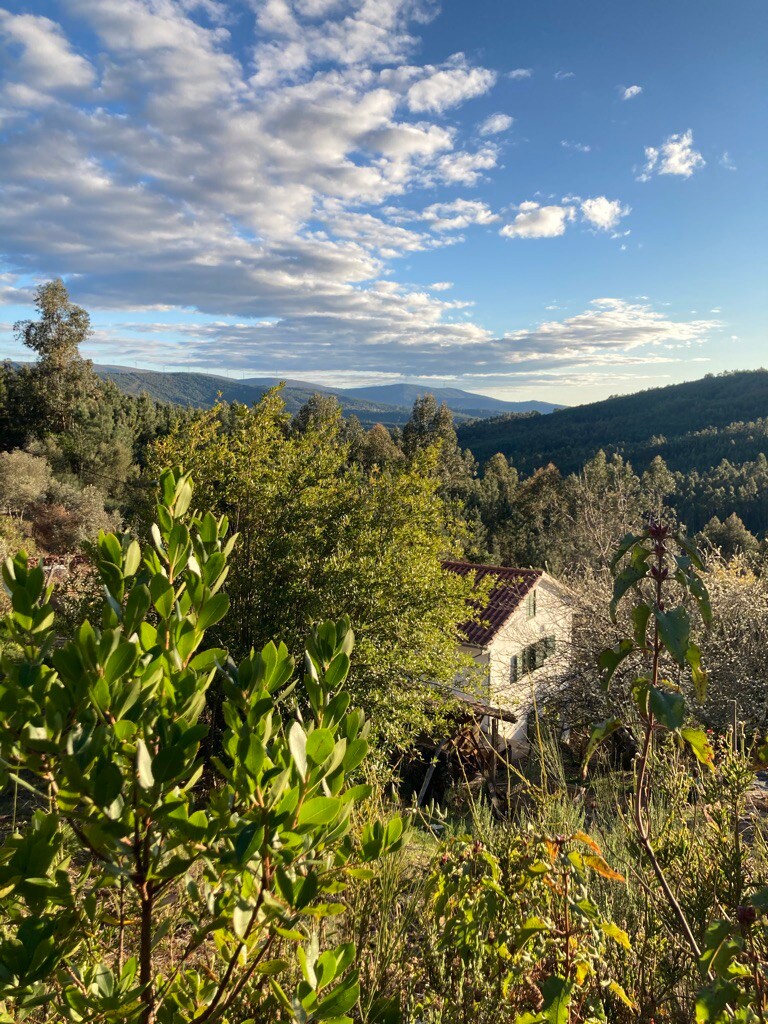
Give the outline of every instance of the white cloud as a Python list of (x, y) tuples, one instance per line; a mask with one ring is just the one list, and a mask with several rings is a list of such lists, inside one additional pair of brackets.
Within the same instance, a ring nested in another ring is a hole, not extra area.
[(621, 99), (626, 100), (639, 96), (643, 90), (641, 86), (637, 85), (632, 85), (628, 87), (621, 87)]
[(569, 79), (575, 77), (575, 72), (571, 71), (558, 70), (554, 75), (555, 80), (562, 80)]
[(561, 147), (583, 153), (589, 153), (591, 150), (591, 146), (587, 144), (565, 140), (561, 140)]
[(412, 85), (407, 92), (406, 101), (411, 111), (440, 113), (469, 99), (482, 95), (490, 90), (496, 81), (496, 73), (486, 68), (466, 66), (462, 55), (458, 55), (459, 62), (456, 66), (439, 69), (429, 67), (427, 75)]
[[(617, 200), (610, 200), (605, 196), (583, 199), (577, 196), (570, 195), (563, 198), (560, 204), (542, 205), (534, 201), (525, 201), (517, 205), (518, 213), (512, 222), (503, 226), (499, 231), (502, 236), (512, 238), (545, 238), (558, 237), (564, 234), (568, 224), (576, 221), (579, 212), (583, 222), (598, 230), (607, 231), (614, 229), (621, 219), (632, 211)], [(615, 233), (611, 237), (619, 237)]]
[(476, 185), (482, 177), (482, 172), (492, 169), (496, 166), (498, 158), (498, 148), (490, 142), (474, 153), (463, 151), (441, 157), (437, 165), (437, 172), (440, 179), (444, 182), (450, 184)]
[[(598, 298), (590, 303), (590, 309), (561, 321), (547, 321), (535, 328), (516, 331), (505, 336), (505, 340), (514, 343), (512, 361), (549, 361), (553, 359), (574, 365), (624, 363), (630, 364), (636, 361), (668, 360), (669, 356), (660, 356), (657, 350), (688, 346), (703, 341), (709, 333), (723, 326), (717, 321), (671, 321), (664, 314), (654, 311), (650, 305), (632, 303), (616, 298)], [(640, 355), (632, 355), (633, 351), (645, 348), (650, 350)]]
[(454, 283), (450, 281), (439, 281), (433, 283), (429, 286), (430, 290), (435, 291), (443, 291), (450, 290), (454, 285)]
[(534, 202), (528, 201), (520, 204), (519, 212), (512, 223), (504, 225), (499, 231), (502, 236), (512, 238), (545, 238), (556, 237), (564, 234), (567, 222), (574, 218), (575, 212), (573, 208), (554, 205), (540, 206)]
[(479, 126), (478, 130), (480, 135), (485, 136), (502, 133), (508, 130), (514, 122), (514, 118), (504, 113), (495, 113), (487, 117)]
[(73, 49), (60, 26), (46, 17), (29, 14), (13, 14), (0, 7), (0, 51), (4, 43), (7, 50), (4, 76), (8, 80), (4, 91), (6, 98), (12, 102), (21, 102), (32, 107), (49, 102), (51, 94), (60, 91), (71, 93), (89, 89), (95, 82), (95, 72), (91, 63)]
[[(133, 323), (116, 324), (109, 333), (119, 345), (122, 359), (158, 366), (179, 361), (179, 344), (165, 340), (174, 334), (183, 338), (183, 364), (199, 368), (220, 366), (223, 351), (228, 354), (230, 369), (246, 369), (265, 376), (296, 376), (300, 373), (332, 384), (354, 364), (356, 374), (385, 374), (393, 364), (401, 375), (445, 379), (446, 367), (460, 367), (464, 384), (473, 379), (502, 384), (513, 378), (525, 382), (545, 375), (564, 380), (574, 371), (610, 370), (612, 379), (635, 367), (664, 365), (702, 360), (706, 357), (692, 355), (692, 346), (699, 345), (722, 326), (717, 320), (676, 321), (646, 305), (615, 298), (594, 299), (585, 311), (561, 320), (551, 320), (496, 337), (468, 323), (456, 323), (440, 328), (430, 321), (429, 310), (437, 300), (423, 292), (408, 293), (391, 282), (376, 291), (408, 306), (401, 321), (378, 322), (373, 307), (354, 318), (285, 317), (274, 322), (212, 322), (179, 326), (177, 322)], [(420, 309), (424, 335), (412, 335), (414, 312)], [(332, 327), (336, 371), (329, 364), (329, 331)], [(462, 303), (440, 303), (448, 314), (461, 309)]]
[(603, 196), (583, 200), (581, 207), (582, 217), (594, 227), (604, 231), (610, 230), (616, 227), (620, 220), (631, 212), (630, 206), (623, 206), (619, 200), (610, 200)]
[(646, 163), (637, 180), (646, 181), (654, 174), (689, 177), (698, 169), (706, 165), (702, 155), (693, 148), (693, 139), (692, 130), (686, 132), (669, 136), (660, 148), (650, 147), (645, 148)]
[(724, 151), (719, 161), (720, 165), (726, 169), (731, 171), (735, 171), (738, 169), (729, 154), (728, 151)]
[(458, 199), (452, 202), (432, 204), (423, 211), (421, 218), (429, 223), (433, 230), (440, 232), (463, 229), (471, 225), (485, 225), (493, 223), (499, 220), (499, 215), (493, 212), (484, 202), (473, 200)]
[(532, 77), (533, 71), (531, 68), (519, 68), (511, 70), (505, 76), (513, 80), (520, 80)]

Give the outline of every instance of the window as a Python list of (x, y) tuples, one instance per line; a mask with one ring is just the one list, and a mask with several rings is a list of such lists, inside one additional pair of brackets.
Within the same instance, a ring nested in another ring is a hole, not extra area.
[(556, 640), (555, 636), (550, 636), (525, 647), (519, 656), (513, 656), (511, 660), (510, 674), (511, 682), (516, 682), (518, 677), (518, 663), (523, 674), (530, 673), (543, 666), (547, 659), (553, 656), (555, 652)]
[(510, 660), (510, 683), (514, 684), (518, 681), (519, 667), (519, 660), (517, 655), (513, 655)]
[(527, 618), (533, 618), (536, 614), (536, 590), (532, 589), (528, 594), (526, 598), (526, 610)]

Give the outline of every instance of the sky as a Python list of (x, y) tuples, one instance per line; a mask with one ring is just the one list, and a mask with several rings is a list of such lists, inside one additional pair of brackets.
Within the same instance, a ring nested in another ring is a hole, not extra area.
[(536, 399), (573, 404), (729, 370), (766, 365), (768, 182), (768, 8), (763, 0), (536, 0), (227, 0), (32, 0), (0, 6), (0, 357), (23, 358), (12, 323), (32, 314), (35, 286), (57, 275), (91, 314), (95, 331), (83, 353), (99, 363), (251, 376), (281, 376), (339, 386), (404, 381), (458, 387), (514, 400)]

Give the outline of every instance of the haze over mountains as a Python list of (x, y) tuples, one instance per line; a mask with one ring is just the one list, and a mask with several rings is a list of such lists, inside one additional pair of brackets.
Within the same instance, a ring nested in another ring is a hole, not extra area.
[[(509, 402), (452, 388), (430, 388), (409, 384), (398, 384), (352, 388), (333, 388), (297, 380), (286, 380), (282, 394), (289, 412), (294, 413), (316, 392), (336, 395), (345, 415), (356, 415), (365, 426), (377, 423), (392, 426), (406, 423), (415, 399), (427, 393), (433, 394), (438, 402), (445, 402), (459, 424), (473, 419), (512, 413), (549, 413), (560, 407), (550, 403), (537, 401)], [(189, 372), (162, 372), (118, 366), (94, 366), (98, 376), (111, 380), (124, 392), (134, 395), (145, 393), (157, 400), (187, 406), (206, 408), (213, 406), (218, 399), (251, 404), (258, 401), (265, 391), (281, 382), (281, 378), (247, 378), (237, 380), (221, 376)]]

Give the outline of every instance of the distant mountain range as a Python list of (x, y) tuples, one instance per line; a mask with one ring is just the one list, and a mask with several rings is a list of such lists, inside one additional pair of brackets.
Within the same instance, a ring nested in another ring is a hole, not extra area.
[(763, 429), (751, 430), (749, 424), (768, 417), (768, 369), (709, 375), (700, 380), (651, 389), (580, 406), (560, 409), (548, 417), (494, 418), (458, 426), (460, 446), (469, 448), (481, 463), (498, 451), (506, 455), (518, 469), (529, 472), (553, 462), (563, 473), (576, 471), (601, 448), (609, 453), (616, 452), (629, 459), (636, 470), (643, 470), (656, 455), (661, 455), (673, 470), (705, 469), (724, 459), (754, 458), (759, 452), (768, 450)]
[[(345, 415), (356, 415), (366, 427), (378, 422), (390, 426), (402, 425), (408, 420), (415, 399), (427, 393), (433, 394), (438, 402), (445, 402), (453, 413), (457, 424), (501, 414), (549, 413), (560, 407), (546, 402), (509, 402), (452, 388), (429, 388), (406, 384), (398, 384), (353, 388), (332, 388), (303, 381), (286, 379), (282, 395), (289, 412), (294, 413), (315, 393), (331, 394), (337, 398)], [(229, 402), (235, 401), (250, 405), (258, 401), (268, 389), (280, 383), (281, 378), (249, 378), (237, 380), (222, 376), (188, 372), (164, 372), (134, 369), (128, 367), (95, 365), (94, 370), (102, 378), (111, 380), (124, 392), (134, 395), (145, 393), (156, 400), (200, 408), (210, 408), (219, 399)]]

